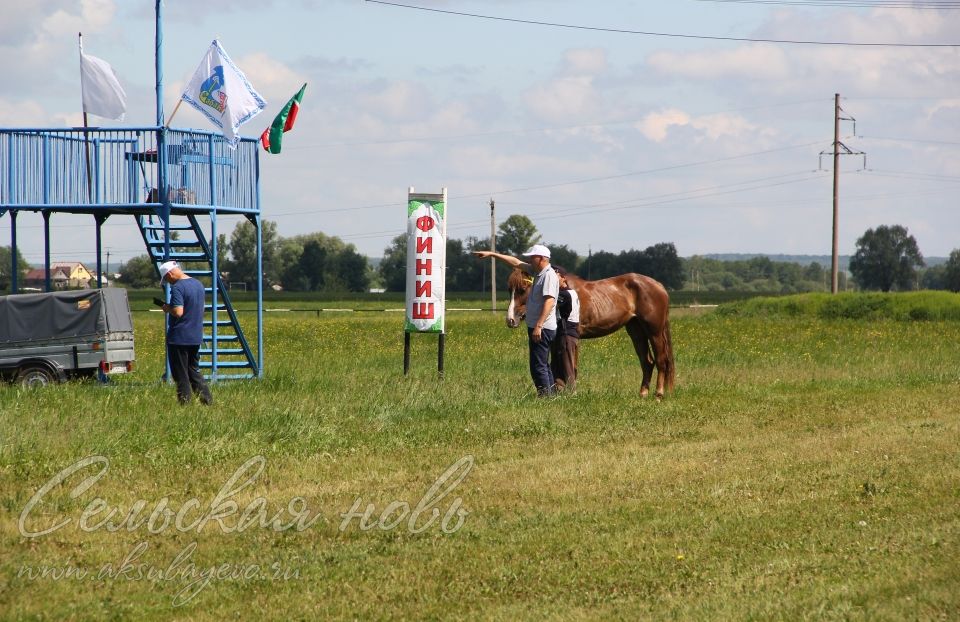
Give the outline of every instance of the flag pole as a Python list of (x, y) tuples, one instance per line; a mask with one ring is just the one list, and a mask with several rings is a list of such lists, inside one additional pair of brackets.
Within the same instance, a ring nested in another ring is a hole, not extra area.
[(182, 103), (183, 99), (179, 99), (177, 103), (166, 123), (166, 127), (170, 127), (170, 123), (171, 123), (179, 108)]
[[(88, 117), (85, 104), (82, 100), (84, 137), (84, 146), (86, 167), (88, 195), (88, 201), (92, 202), (92, 178), (90, 166), (89, 140), (88, 137)], [(83, 59), (82, 36), (82, 31), (78, 35), (78, 40), (81, 68), (81, 95), (83, 92)]]

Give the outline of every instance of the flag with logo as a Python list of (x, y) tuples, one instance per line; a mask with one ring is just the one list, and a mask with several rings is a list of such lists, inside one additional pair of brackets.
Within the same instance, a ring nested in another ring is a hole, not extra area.
[(83, 112), (114, 120), (124, 120), (126, 107), (126, 94), (119, 82), (111, 66), (105, 61), (97, 57), (83, 53), (81, 47), (81, 81)]
[(182, 99), (204, 114), (210, 122), (222, 130), (224, 137), (233, 148), (239, 140), (238, 131), (241, 126), (255, 116), (265, 108), (266, 103), (249, 82), (243, 73), (230, 59), (218, 40), (214, 40), (207, 53), (182, 94)]
[(273, 154), (277, 154), (281, 152), (282, 135), (293, 128), (299, 112), (300, 106), (306, 86), (306, 82), (301, 88), (290, 100), (275, 118), (272, 124), (261, 134), (261, 143), (264, 149)]

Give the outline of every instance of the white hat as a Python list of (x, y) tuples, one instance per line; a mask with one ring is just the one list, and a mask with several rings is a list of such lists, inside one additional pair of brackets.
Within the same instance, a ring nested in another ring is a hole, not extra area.
[(160, 265), (159, 269), (160, 277), (160, 285), (162, 286), (164, 282), (165, 276), (173, 269), (179, 267), (176, 261), (171, 260), (164, 263)]
[(523, 256), (542, 256), (548, 259), (552, 256), (551, 255), (549, 248), (544, 245), (536, 244), (531, 246), (527, 251), (523, 253)]

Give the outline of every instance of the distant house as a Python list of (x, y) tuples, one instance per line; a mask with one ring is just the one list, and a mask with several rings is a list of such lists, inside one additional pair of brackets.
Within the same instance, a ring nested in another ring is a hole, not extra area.
[(68, 287), (73, 288), (87, 288), (91, 286), (91, 280), (95, 280), (95, 274), (80, 262), (53, 262), (51, 265), (51, 275), (54, 269), (61, 269), (68, 275)]
[[(55, 268), (51, 267), (50, 277), (52, 290), (62, 290), (69, 288), (70, 279), (68, 271), (63, 268)], [(46, 274), (44, 268), (29, 270), (25, 276), (25, 287), (32, 288), (44, 289), (46, 284), (45, 276)]]

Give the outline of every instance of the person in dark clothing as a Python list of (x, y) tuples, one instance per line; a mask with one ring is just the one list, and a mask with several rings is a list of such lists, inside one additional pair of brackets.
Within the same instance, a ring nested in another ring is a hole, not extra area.
[(576, 388), (579, 342), (579, 327), (580, 305), (577, 292), (569, 287), (566, 270), (559, 266), (553, 266), (559, 277), (559, 292), (556, 306), (558, 327), (551, 354), (551, 365), (557, 388), (569, 392), (574, 392)]
[(170, 303), (162, 305), (164, 312), (170, 315), (166, 342), (168, 359), (172, 377), (176, 385), (178, 402), (185, 405), (191, 401), (193, 392), (197, 393), (201, 402), (206, 405), (212, 404), (211, 392), (199, 368), (199, 352), (203, 339), (203, 321), (205, 298), (205, 288), (201, 282), (186, 275), (175, 261), (168, 261), (160, 266), (161, 286), (165, 283), (170, 283)]

